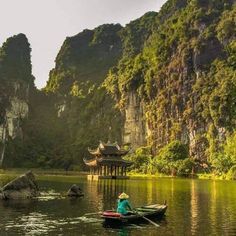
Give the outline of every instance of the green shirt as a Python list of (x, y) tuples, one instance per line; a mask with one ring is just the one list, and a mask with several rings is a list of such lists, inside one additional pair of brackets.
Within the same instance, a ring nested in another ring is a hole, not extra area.
[(128, 201), (127, 199), (126, 201), (126, 199), (122, 201), (119, 199), (118, 202), (117, 212), (124, 215), (128, 213), (128, 211), (126, 210), (130, 209), (130, 210), (132, 209)]

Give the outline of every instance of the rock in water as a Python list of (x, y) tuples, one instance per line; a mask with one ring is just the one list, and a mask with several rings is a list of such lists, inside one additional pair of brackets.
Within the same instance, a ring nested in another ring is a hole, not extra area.
[(84, 194), (80, 188), (80, 187), (75, 184), (73, 185), (72, 186), (67, 193), (67, 196), (72, 197), (79, 197), (84, 196)]
[(8, 200), (9, 199), (27, 199), (39, 196), (40, 195), (38, 186), (35, 180), (35, 178), (34, 174), (30, 171), (25, 174), (13, 180), (3, 187), (1, 191), (0, 189), (0, 199)]

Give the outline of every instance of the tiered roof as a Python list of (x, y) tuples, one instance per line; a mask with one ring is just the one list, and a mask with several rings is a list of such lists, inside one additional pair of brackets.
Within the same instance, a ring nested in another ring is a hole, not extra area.
[(92, 155), (101, 156), (101, 155), (105, 156), (110, 155), (119, 156), (126, 155), (128, 152), (128, 150), (124, 150), (120, 148), (120, 146), (116, 143), (118, 142), (113, 143), (107, 142), (109, 143), (103, 143), (101, 140), (100, 143), (98, 147), (94, 150), (93, 150), (89, 148), (88, 150)]
[(107, 142), (109, 143), (104, 143), (100, 141), (100, 143), (98, 147), (95, 150), (89, 149), (88, 150), (94, 157), (90, 159), (84, 159), (85, 164), (89, 166), (108, 165), (125, 166), (129, 166), (133, 163), (122, 159), (122, 156), (127, 154), (129, 152), (126, 150), (121, 149), (119, 145), (117, 143), (113, 143)]

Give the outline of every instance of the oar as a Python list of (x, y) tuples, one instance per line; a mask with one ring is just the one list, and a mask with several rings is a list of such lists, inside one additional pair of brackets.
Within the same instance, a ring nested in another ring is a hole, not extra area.
[(152, 224), (157, 227), (159, 227), (161, 226), (151, 220), (143, 216), (141, 217), (146, 220)]
[(94, 215), (98, 215), (103, 213), (101, 212), (95, 212), (93, 213), (85, 213), (85, 216)]
[(133, 212), (138, 215), (149, 222), (150, 223), (157, 227), (159, 227), (161, 226), (151, 220), (147, 218), (146, 217), (141, 215), (136, 211)]

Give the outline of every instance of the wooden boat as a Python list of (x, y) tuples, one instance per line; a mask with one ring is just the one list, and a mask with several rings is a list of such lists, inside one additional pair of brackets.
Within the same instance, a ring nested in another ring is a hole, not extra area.
[(146, 220), (142, 217), (150, 218), (149, 219), (157, 218), (161, 218), (165, 213), (167, 209), (167, 205), (165, 204), (162, 205), (158, 204), (153, 204), (155, 205), (150, 205), (136, 208), (135, 207), (134, 212), (129, 212), (129, 214), (127, 215), (123, 215), (118, 213), (114, 211), (104, 211), (101, 217), (105, 220), (106, 223), (136, 223)]

